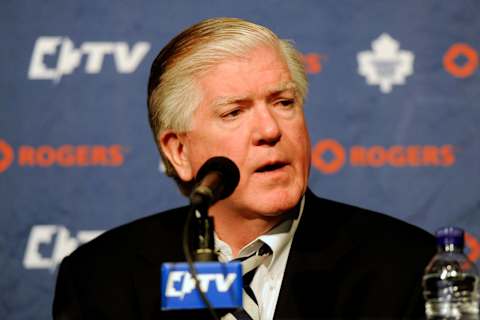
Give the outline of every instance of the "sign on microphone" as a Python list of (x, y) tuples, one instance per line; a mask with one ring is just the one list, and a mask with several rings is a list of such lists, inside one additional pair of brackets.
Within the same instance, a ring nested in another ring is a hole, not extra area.
[[(242, 295), (243, 287), (241, 263), (237, 262), (226, 263), (212, 262), (198, 262), (194, 264), (196, 271), (200, 289), (206, 296), (213, 308), (226, 309), (242, 307)], [(187, 263), (163, 263), (161, 269), (161, 310), (201, 309), (207, 308), (201, 297), (195, 284), (195, 280), (191, 274)]]

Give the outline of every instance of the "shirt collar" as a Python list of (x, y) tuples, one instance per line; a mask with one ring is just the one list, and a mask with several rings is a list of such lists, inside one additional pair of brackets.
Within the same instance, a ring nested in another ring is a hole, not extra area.
[[(305, 201), (305, 196), (303, 196), (298, 206), (298, 210), (295, 210), (295, 215), (276, 226), (268, 232), (260, 236), (242, 248), (239, 253), (238, 258), (249, 256), (259, 250), (259, 249), (264, 243), (268, 245), (273, 252), (272, 257), (269, 261), (267, 267), (270, 267), (272, 263), (280, 254), (284, 250), (286, 246), (292, 239), (297, 228), (303, 212)], [(226, 262), (233, 259), (232, 251), (229, 245), (225, 242), (218, 238), (217, 234), (214, 232), (215, 242), (215, 249), (219, 256), (219, 260), (222, 262)]]

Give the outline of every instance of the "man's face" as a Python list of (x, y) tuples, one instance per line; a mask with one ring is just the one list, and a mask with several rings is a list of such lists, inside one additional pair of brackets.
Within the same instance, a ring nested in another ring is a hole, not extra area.
[[(214, 156), (225, 156), (234, 161), (240, 169), (240, 181), (234, 193), (228, 198), (219, 202), (212, 208), (217, 212), (234, 212), (248, 217), (263, 216), (275, 216), (290, 209), (295, 206), (306, 189), (310, 163), (310, 143), (300, 99), (296, 95), (295, 87), (287, 67), (276, 50), (259, 46), (244, 57), (228, 59), (212, 68), (196, 80), (203, 98), (193, 116), (191, 130), (183, 135), (183, 151), (190, 168), (192, 178), (205, 161)], [(189, 173), (183, 179), (189, 180)]]

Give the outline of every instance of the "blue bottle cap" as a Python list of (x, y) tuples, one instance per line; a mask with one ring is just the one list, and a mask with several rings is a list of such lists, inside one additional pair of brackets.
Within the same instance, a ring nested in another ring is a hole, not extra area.
[(437, 245), (440, 246), (454, 245), (456, 247), (462, 248), (463, 250), (464, 244), (464, 230), (460, 228), (456, 227), (445, 227), (438, 229), (435, 234), (436, 236)]

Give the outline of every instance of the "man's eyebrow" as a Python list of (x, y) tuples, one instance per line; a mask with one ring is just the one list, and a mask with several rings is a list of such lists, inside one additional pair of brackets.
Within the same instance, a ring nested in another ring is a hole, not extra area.
[[(213, 103), (213, 107), (220, 107), (231, 104), (240, 103), (246, 101), (250, 99), (248, 95), (243, 96), (237, 96), (219, 97), (215, 99)], [(267, 90), (267, 96), (269, 97), (277, 95), (289, 90), (296, 90), (296, 84), (292, 81), (287, 81), (273, 87)]]
[(291, 90), (295, 91), (296, 90), (296, 86), (294, 82), (292, 81), (286, 81), (288, 82), (284, 82), (279, 85), (274, 87), (268, 91), (269, 93), (269, 95), (275, 95), (281, 93), (285, 91)]
[(213, 102), (213, 106), (215, 107), (219, 107), (223, 106), (240, 102), (248, 100), (248, 96), (232, 96), (228, 97), (219, 97)]

